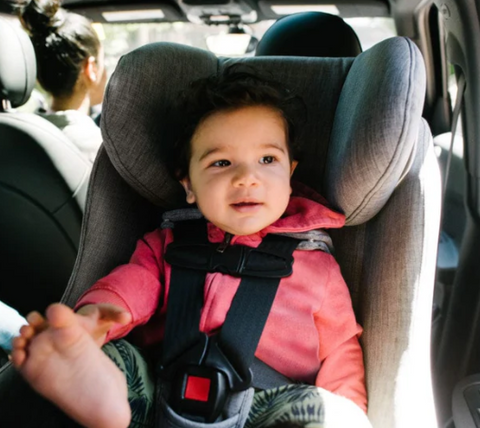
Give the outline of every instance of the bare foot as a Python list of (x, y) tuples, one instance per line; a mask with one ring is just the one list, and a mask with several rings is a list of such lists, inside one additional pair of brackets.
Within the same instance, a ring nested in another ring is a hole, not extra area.
[(30, 325), (22, 327), (21, 335), (13, 340), (12, 363), (35, 390), (54, 403), (68, 415), (87, 428), (120, 428), (129, 426), (131, 416), (127, 395), (127, 388), (125, 376), (101, 350), (85, 328), (80, 315), (75, 314), (69, 307), (59, 304), (54, 304), (47, 309), (47, 322), (39, 313), (32, 313), (28, 318)]

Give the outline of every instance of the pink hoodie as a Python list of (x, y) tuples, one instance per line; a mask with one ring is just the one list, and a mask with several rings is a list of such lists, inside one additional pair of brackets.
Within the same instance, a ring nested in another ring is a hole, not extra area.
[[(321, 387), (351, 399), (365, 411), (367, 403), (364, 379), (363, 355), (358, 339), (363, 329), (356, 323), (349, 292), (334, 258), (325, 252), (295, 250), (294, 255), (293, 275), (281, 280), (277, 294), (255, 355), (261, 360), (288, 377)], [(78, 301), (77, 308), (86, 304), (109, 303), (121, 306), (132, 314), (133, 321), (128, 326), (111, 328), (106, 341), (124, 336), (137, 326), (135, 333), (141, 347), (160, 342), (163, 338), (165, 317), (170, 281), (170, 267), (163, 258), (166, 247), (173, 239), (172, 231), (157, 229), (138, 241), (136, 249), (128, 264), (119, 266), (89, 289)], [(293, 196), (284, 216), (268, 227), (253, 235), (232, 237), (231, 245), (240, 244), (257, 247), (267, 233), (299, 232), (322, 228), (338, 228), (344, 225), (344, 216), (312, 200)], [(204, 296), (205, 304), (201, 313), (200, 330), (210, 334), (221, 328), (241, 279), (218, 273), (209, 273), (206, 277)], [(224, 235), (223, 231), (209, 222), (208, 229), (209, 240), (214, 243), (222, 242)]]

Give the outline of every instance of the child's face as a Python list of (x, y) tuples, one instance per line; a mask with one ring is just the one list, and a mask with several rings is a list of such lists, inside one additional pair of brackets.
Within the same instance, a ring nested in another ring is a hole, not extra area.
[(290, 161), (287, 147), (285, 123), (280, 113), (271, 108), (262, 106), (254, 106), (214, 114), (202, 122), (194, 133), (191, 143), (191, 157), (189, 167), (189, 177), (181, 180), (187, 194), (187, 202), (196, 203), (203, 214), (208, 220), (224, 231), (237, 235), (247, 235), (257, 232), (279, 219), (286, 209), (291, 191), (290, 178), (297, 163)]

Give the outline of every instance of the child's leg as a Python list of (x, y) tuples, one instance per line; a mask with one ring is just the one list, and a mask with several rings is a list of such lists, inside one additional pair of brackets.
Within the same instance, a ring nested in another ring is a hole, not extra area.
[(63, 305), (51, 305), (47, 311), (47, 318), (49, 327), (28, 339), (24, 337), (16, 338), (13, 345), (12, 362), (32, 387), (42, 395), (53, 402), (68, 415), (87, 428), (115, 428), (128, 427), (130, 420), (130, 409), (127, 399), (127, 389), (125, 377), (110, 359), (104, 354), (81, 324), (77, 315), (69, 308)]
[(370, 422), (362, 410), (351, 401), (323, 389), (308, 385), (290, 385), (263, 391), (255, 393), (253, 404), (246, 423), (245, 428), (274, 428), (293, 427), (328, 428), (344, 428), (348, 427), (363, 428), (371, 428)]
[(124, 374), (126, 376), (128, 389), (128, 399), (131, 410), (131, 423), (129, 428), (149, 427), (153, 426), (154, 407), (154, 392), (155, 390), (154, 377), (148, 365), (146, 360), (138, 349), (123, 339), (105, 344), (102, 349)]
[[(34, 428), (81, 428), (78, 424), (69, 418), (53, 404), (36, 393), (31, 388), (19, 375), (17, 371), (11, 367), (0, 372), (0, 426), (6, 428), (11, 427)], [(128, 400), (130, 404), (132, 415), (132, 420), (129, 428), (152, 427), (153, 421), (154, 382), (146, 361), (137, 349), (124, 340), (107, 343), (102, 349), (108, 356), (126, 376), (128, 388)], [(29, 412), (24, 412), (26, 407)]]

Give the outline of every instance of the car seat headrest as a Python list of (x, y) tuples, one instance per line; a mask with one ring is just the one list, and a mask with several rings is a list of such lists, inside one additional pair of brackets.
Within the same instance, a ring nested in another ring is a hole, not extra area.
[(409, 39), (398, 37), (383, 41), (355, 58), (258, 57), (237, 59), (217, 58), (207, 51), (169, 43), (158, 43), (144, 46), (122, 57), (109, 82), (104, 100), (101, 125), (105, 149), (113, 165), (127, 183), (148, 200), (166, 209), (184, 203), (185, 196), (182, 188), (169, 174), (166, 166), (168, 149), (173, 145), (171, 124), (168, 118), (173, 100), (191, 81), (212, 75), (237, 62), (241, 62), (269, 74), (303, 98), (308, 115), (302, 127), (303, 156), (292, 177), (327, 197), (333, 206), (346, 214), (347, 224), (359, 224), (373, 217), (384, 205), (408, 167), (419, 129), (425, 91), (425, 75), (422, 57), (418, 49)]
[(28, 36), (20, 27), (15, 25), (5, 18), (0, 17), (0, 101), (9, 101), (12, 107), (18, 107), (27, 102), (35, 85), (36, 77), (36, 66), (35, 53), (31, 42)]
[(332, 203), (343, 210), (346, 215), (346, 224), (353, 225), (364, 223), (379, 212), (411, 167), (416, 149), (416, 142), (423, 129), (421, 123), (426, 87), (426, 76), (422, 53), (411, 40), (400, 37), (394, 37), (378, 44), (364, 52), (355, 59), (345, 81), (337, 108), (330, 143), (329, 157), (324, 178), (325, 182), (335, 184), (326, 187), (324, 195)]
[(356, 33), (343, 19), (337, 16), (321, 12), (303, 12), (283, 17), (276, 21), (266, 32), (258, 44), (255, 56), (301, 56), (324, 57), (354, 57), (361, 53), (362, 49)]

